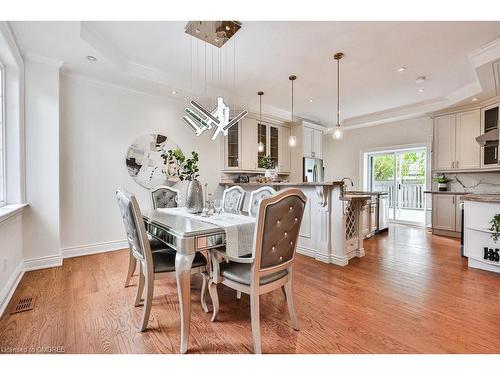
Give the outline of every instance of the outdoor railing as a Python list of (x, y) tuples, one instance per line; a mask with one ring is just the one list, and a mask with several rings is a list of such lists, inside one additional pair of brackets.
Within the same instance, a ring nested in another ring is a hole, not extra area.
[[(399, 195), (399, 208), (408, 209), (423, 210), (425, 203), (425, 194), (424, 196), (425, 185), (423, 182), (411, 180), (413, 181), (404, 181), (400, 184), (400, 188), (395, 190)], [(389, 198), (389, 206), (390, 208), (394, 207), (395, 198), (394, 183), (391, 179), (391, 181), (374, 181), (373, 186), (373, 191), (381, 191), (388, 192)]]

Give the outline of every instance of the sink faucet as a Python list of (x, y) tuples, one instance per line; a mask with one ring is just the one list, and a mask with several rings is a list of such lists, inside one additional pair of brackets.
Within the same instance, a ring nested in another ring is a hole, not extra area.
[(345, 180), (346, 180), (350, 181), (351, 187), (354, 187), (354, 184), (352, 179), (348, 177), (345, 177), (340, 180), (344, 183), (342, 187), (342, 196), (344, 195), (346, 191), (346, 187)]

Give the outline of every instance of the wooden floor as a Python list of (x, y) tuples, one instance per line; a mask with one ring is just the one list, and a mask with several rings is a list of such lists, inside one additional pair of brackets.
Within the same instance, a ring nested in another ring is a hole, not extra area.
[[(389, 232), (366, 241), (366, 257), (352, 260), (346, 268), (325, 264), (299, 254), (295, 268), (295, 300), (301, 326), (300, 333), (291, 329), (284, 298), (280, 290), (261, 297), (262, 348), (266, 353), (500, 353), (500, 275), (467, 268), (465, 260), (459, 256), (459, 242), (455, 239), (433, 236), (420, 229), (395, 226)], [(21, 350), (40, 347), (59, 347), (67, 353), (177, 353), (179, 349), (179, 309), (174, 279), (157, 281), (149, 329), (144, 333), (137, 332), (142, 308), (132, 306), (136, 287), (123, 288), (128, 255), (126, 250), (64, 260), (63, 267), (29, 272), (25, 274), (11, 302), (25, 295), (36, 296), (35, 310), (9, 315), (9, 309), (0, 321), (0, 347)], [(250, 353), (252, 348), (249, 314), (249, 298), (245, 295), (238, 301), (233, 291), (221, 286), (219, 290), (221, 309), (218, 322), (210, 323), (210, 315), (203, 312), (199, 303), (199, 279), (193, 283), (190, 353)]]

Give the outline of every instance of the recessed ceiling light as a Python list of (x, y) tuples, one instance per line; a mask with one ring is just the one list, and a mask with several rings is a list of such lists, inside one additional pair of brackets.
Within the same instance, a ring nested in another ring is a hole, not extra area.
[(424, 88), (420, 88), (418, 91), (422, 93), (423, 92), (425, 91)]
[(424, 76), (420, 76), (416, 78), (416, 84), (420, 84), (426, 81), (426, 77)]
[(396, 70), (400, 73), (406, 70), (406, 67), (404, 66), (401, 67)]
[(473, 98), (472, 99), (473, 103), (474, 102), (478, 100), (478, 99), (479, 98), (475, 97)]
[(312, 103), (313, 101), (313, 99), (311, 99), (310, 98), (309, 103)]
[(175, 94), (176, 96), (177, 92), (176, 90), (172, 90), (172, 92), (171, 92), (174, 96)]
[(90, 61), (93, 62), (97, 61), (97, 58), (91, 55), (89, 55), (85, 57)]

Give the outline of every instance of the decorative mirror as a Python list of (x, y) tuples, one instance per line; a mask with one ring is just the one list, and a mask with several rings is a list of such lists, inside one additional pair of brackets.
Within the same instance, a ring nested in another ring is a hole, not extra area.
[(132, 143), (128, 149), (126, 157), (126, 164), (129, 175), (140, 185), (148, 189), (161, 185), (166, 185), (170, 186), (176, 183), (179, 179), (173, 178), (169, 179), (169, 175), (176, 175), (169, 170), (166, 161), (166, 154), (169, 149), (175, 149), (179, 147), (162, 134), (147, 134), (138, 138)]

